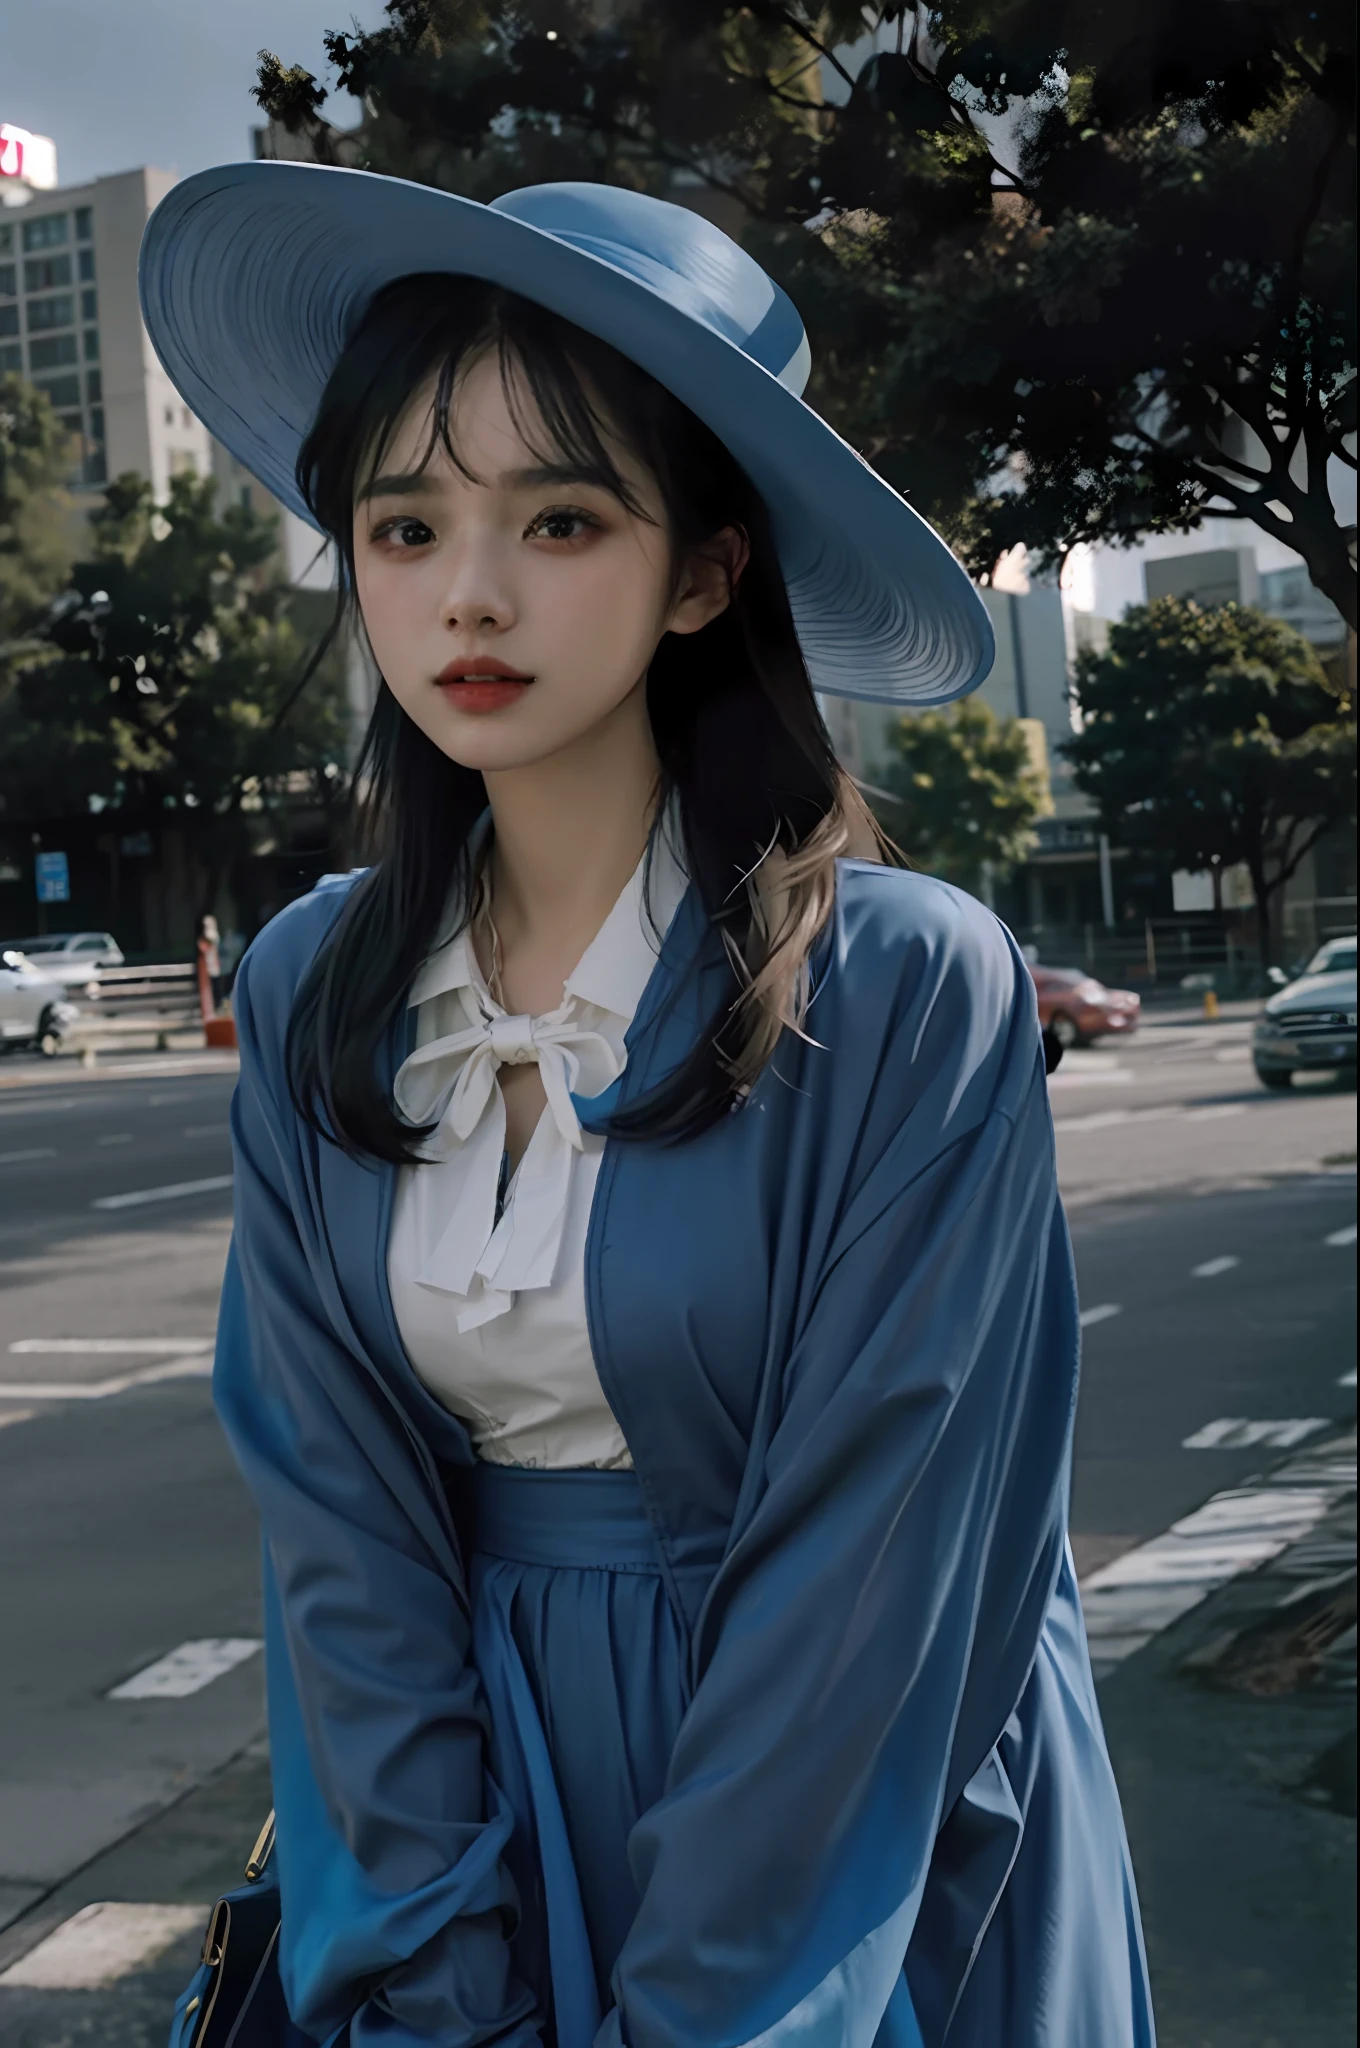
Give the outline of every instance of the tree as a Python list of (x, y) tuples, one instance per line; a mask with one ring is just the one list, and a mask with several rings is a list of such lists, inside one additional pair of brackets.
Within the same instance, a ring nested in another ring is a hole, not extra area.
[(892, 757), (875, 771), (884, 787), (871, 793), (884, 827), (915, 864), (976, 890), (985, 867), (1008, 866), (1026, 857), (1034, 823), (1047, 806), (1046, 780), (1034, 769), (1028, 736), (1020, 720), (1000, 720), (984, 702), (973, 699), (945, 710), (903, 714), (891, 730)]
[(0, 805), (11, 818), (115, 812), (122, 830), (176, 824), (191, 834), (214, 882), (247, 840), (246, 816), (298, 791), (299, 777), (327, 807), (343, 793), (346, 709), (333, 669), (304, 690), (308, 648), (287, 614), (292, 594), (274, 572), (275, 523), (242, 506), (216, 510), (214, 483), (182, 474), (172, 479), (168, 503), (157, 509), (149, 483), (132, 473), (115, 479), (90, 521), (92, 549), (42, 624), (43, 650), (24, 662), (0, 711)]
[(1355, 465), (1354, 10), (1337, 0), (1082, 0), (952, 0), (940, 15), (853, 0), (619, 0), (389, 0), (381, 28), (327, 36), (337, 79), (369, 109), (360, 134), (342, 139), (323, 121), (324, 87), (266, 55), (257, 92), (263, 107), (318, 154), (484, 197), (539, 178), (592, 177), (698, 200), (745, 239), (794, 294), (819, 344), (810, 397), (875, 466), (945, 528), (978, 574), (1018, 542), (1049, 566), (1075, 544), (1194, 528), (1209, 510), (1248, 520), (1301, 553), (1315, 582), (1355, 626), (1354, 529), (1337, 523), (1328, 465)]
[(0, 673), (7, 667), (12, 643), (32, 622), (41, 607), (64, 582), (70, 566), (74, 508), (64, 485), (72, 461), (68, 435), (63, 432), (46, 396), (11, 372), (0, 378)]
[(1348, 702), (1338, 706), (1313, 648), (1290, 627), (1254, 609), (1231, 604), (1208, 612), (1180, 599), (1166, 598), (1131, 611), (1111, 631), (1107, 651), (1078, 657), (1076, 685), (1082, 728), (1066, 746), (1077, 785), (1097, 802), (1105, 829), (1123, 844), (1157, 850), (1191, 872), (1244, 863), (1252, 879), (1262, 964), (1269, 966), (1273, 951), (1272, 908), (1281, 889), (1325, 831), (1355, 818), (1355, 733)]

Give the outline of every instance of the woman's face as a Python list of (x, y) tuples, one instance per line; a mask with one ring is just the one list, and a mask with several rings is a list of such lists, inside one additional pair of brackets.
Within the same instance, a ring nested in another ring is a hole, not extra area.
[(531, 765), (583, 740), (638, 695), (662, 634), (697, 631), (728, 603), (728, 569), (740, 568), (741, 541), (676, 566), (656, 483), (625, 447), (611, 444), (611, 453), (648, 518), (630, 511), (607, 490), (564, 467), (544, 468), (540, 452), (550, 439), (527, 413), (537, 455), (515, 426), (495, 354), (478, 358), (462, 376), (450, 412), (450, 437), (470, 475), (463, 475), (440, 443), (422, 467), (430, 432), (433, 383), (415, 395), (354, 515), (356, 591), (372, 649), (386, 684), (412, 719), (447, 756), (470, 768), (492, 772)]

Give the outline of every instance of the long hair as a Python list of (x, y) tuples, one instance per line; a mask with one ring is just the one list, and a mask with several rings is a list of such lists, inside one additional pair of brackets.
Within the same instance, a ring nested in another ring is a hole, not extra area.
[[(661, 1086), (616, 1115), (610, 1128), (620, 1136), (682, 1138), (706, 1129), (751, 1088), (785, 1029), (801, 1030), (808, 997), (808, 955), (834, 904), (834, 859), (850, 849), (877, 857), (884, 844), (857, 792), (838, 766), (801, 655), (764, 501), (721, 441), (672, 395), (615, 349), (519, 296), (472, 279), (437, 275), (405, 277), (376, 296), (332, 374), (298, 460), (299, 489), (340, 557), (337, 627), (355, 613), (354, 502), (380, 466), (413, 393), (434, 382), (425, 462), (440, 444), (463, 471), (449, 421), (460, 375), (477, 358), (494, 351), (515, 425), (546, 462), (570, 462), (636, 513), (643, 512), (609, 451), (609, 435), (635, 453), (657, 482), (676, 564), (728, 526), (745, 530), (750, 556), (724, 611), (694, 635), (664, 635), (648, 671), (645, 698), (660, 765), (659, 807), (677, 806), (685, 861), (727, 959), (730, 986), (685, 1063)], [(404, 1123), (379, 1078), (378, 1052), (404, 1006), (413, 977), (454, 914), (465, 924), (474, 898), (469, 839), (487, 800), (482, 775), (446, 757), (381, 685), (354, 775), (361, 834), (375, 853), (305, 978), (295, 1001), (287, 1044), (290, 1085), (300, 1114), (354, 1155), (413, 1164), (423, 1131)]]

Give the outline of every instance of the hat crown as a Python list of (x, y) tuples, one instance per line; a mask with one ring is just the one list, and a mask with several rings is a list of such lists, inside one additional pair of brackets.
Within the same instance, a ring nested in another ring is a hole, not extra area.
[(711, 221), (683, 206), (621, 188), (586, 182), (562, 182), (525, 187), (494, 200), (491, 207), (624, 272), (740, 349), (797, 395), (801, 395), (810, 369), (810, 353), (802, 321), (790, 299), (753, 258)]

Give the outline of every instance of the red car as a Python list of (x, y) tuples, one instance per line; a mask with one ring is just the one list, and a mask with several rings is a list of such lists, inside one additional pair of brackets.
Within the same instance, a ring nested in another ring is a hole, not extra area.
[(1030, 971), (1036, 987), (1041, 1025), (1063, 1049), (1086, 1044), (1106, 1035), (1125, 1035), (1136, 1029), (1140, 1018), (1140, 997), (1131, 991), (1111, 990), (1084, 971), (1032, 965)]

